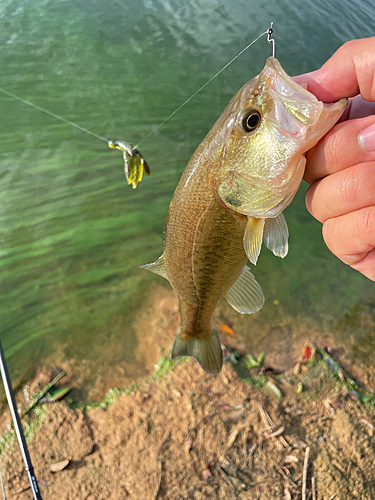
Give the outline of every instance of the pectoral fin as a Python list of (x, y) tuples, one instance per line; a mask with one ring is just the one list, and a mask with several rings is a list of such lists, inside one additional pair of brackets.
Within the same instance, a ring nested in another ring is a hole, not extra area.
[(287, 224), (283, 213), (281, 213), (275, 218), (267, 219), (263, 238), (263, 242), (267, 248), (273, 252), (277, 256), (283, 258), (287, 255), (288, 251), (288, 238), (289, 234)]
[(261, 309), (264, 304), (264, 298), (262, 290), (260, 286), (255, 279), (248, 266), (245, 265), (240, 276), (233, 286), (230, 288), (225, 297), (229, 304), (238, 312), (242, 314), (251, 314)]
[(253, 217), (248, 217), (248, 221), (246, 227), (244, 235), (244, 249), (249, 261), (256, 265), (261, 248), (263, 237), (263, 232), (265, 221), (264, 219), (260, 219)]
[(169, 281), (169, 279), (167, 273), (165, 264), (164, 255), (163, 255), (153, 263), (147, 264), (139, 267), (142, 269), (144, 269), (148, 270), (165, 278)]

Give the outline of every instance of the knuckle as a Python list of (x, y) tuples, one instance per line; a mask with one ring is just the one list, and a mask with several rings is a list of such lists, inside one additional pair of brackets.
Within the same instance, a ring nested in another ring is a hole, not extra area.
[(351, 40), (346, 42), (338, 49), (337, 53), (339, 51), (347, 53), (349, 49), (350, 51), (356, 45), (356, 41), (355, 40)]
[(349, 205), (355, 206), (361, 194), (361, 184), (362, 176), (357, 173), (354, 169), (349, 168), (342, 172), (342, 179), (341, 188), (342, 200), (345, 205)]
[(362, 209), (357, 220), (357, 237), (369, 236), (373, 236), (375, 233), (375, 207), (367, 207)]
[(337, 51), (335, 53), (333, 57), (338, 58), (346, 57), (350, 57), (354, 52), (354, 54), (357, 52), (358, 48), (358, 40), (349, 40), (339, 47)]
[(339, 142), (338, 134), (333, 133), (328, 136), (326, 140), (325, 149), (324, 153), (327, 163), (330, 167), (334, 167), (341, 164), (341, 159), (342, 145), (340, 140)]

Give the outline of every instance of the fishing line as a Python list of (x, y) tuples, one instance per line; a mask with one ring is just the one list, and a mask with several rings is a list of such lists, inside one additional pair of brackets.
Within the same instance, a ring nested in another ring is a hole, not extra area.
[[(151, 132), (135, 147), (137, 148), (147, 139), (154, 133), (159, 129), (171, 118), (184, 106), (192, 99), (210, 83), (218, 76), (231, 64), (239, 57), (249, 48), (260, 39), (263, 35), (268, 34), (269, 37), (272, 32), (272, 22), (270, 29), (262, 33), (242, 50), (231, 60), (219, 71), (213, 76), (202, 86), (194, 93), (182, 104), (162, 122)], [(268, 32), (271, 30), (271, 33)]]
[[(273, 43), (273, 58), (275, 55), (275, 41), (269, 37), (273, 34), (272, 27), (273, 23), (272, 21), (270, 28), (266, 31), (262, 33), (244, 48), (221, 69), (214, 75), (182, 104), (174, 111), (143, 139), (141, 141), (138, 145), (133, 148), (134, 151), (141, 144), (158, 130), (182, 108), (189, 102), (210, 83), (226, 69), (230, 65), (248, 49), (260, 39), (263, 35), (268, 35), (267, 41)], [(27, 100), (0, 87), (0, 92), (42, 112), (51, 116), (56, 119), (61, 121), (107, 143), (112, 142), (107, 139), (67, 119), (58, 115), (57, 114)]]
[(99, 139), (108, 143), (109, 141), (105, 138), (71, 121), (52, 112), (14, 94), (0, 87), (0, 91), (5, 94), (15, 99), (20, 101), (25, 104), (32, 107), (53, 117), (78, 129)]

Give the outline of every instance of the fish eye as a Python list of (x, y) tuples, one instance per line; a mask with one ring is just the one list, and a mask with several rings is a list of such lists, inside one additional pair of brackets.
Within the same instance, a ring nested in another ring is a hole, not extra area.
[(253, 131), (260, 125), (261, 121), (261, 116), (258, 110), (251, 108), (250, 108), (243, 113), (241, 119), (241, 125), (244, 131), (247, 132), (251, 132)]

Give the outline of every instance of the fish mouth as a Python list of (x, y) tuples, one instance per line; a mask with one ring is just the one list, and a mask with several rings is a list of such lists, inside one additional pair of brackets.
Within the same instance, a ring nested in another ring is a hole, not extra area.
[(298, 140), (305, 139), (309, 127), (313, 127), (320, 119), (324, 106), (322, 102), (318, 101), (316, 97), (291, 79), (283, 69), (277, 59), (270, 57), (267, 61), (265, 72), (268, 88), (272, 98), (273, 104), (273, 109), (269, 117), (270, 120), (277, 129), (283, 131), (283, 135)]
[(320, 101), (311, 93), (288, 76), (276, 58), (270, 56), (267, 60), (263, 73), (273, 102), (273, 108), (268, 117), (275, 130), (287, 140), (292, 140), (301, 147), (297, 148), (299, 153), (303, 153), (315, 145), (318, 141), (334, 124), (339, 118), (344, 110), (348, 99), (342, 99), (335, 103), (324, 103)]

